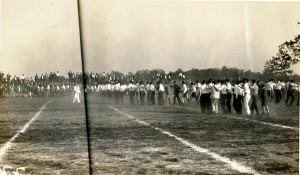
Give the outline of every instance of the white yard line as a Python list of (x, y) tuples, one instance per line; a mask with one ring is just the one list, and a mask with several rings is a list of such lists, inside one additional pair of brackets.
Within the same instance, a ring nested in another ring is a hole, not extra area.
[(209, 156), (218, 161), (220, 161), (227, 164), (228, 165), (233, 169), (241, 173), (245, 173), (257, 175), (260, 175), (260, 173), (256, 172), (253, 168), (242, 165), (242, 164), (230, 159), (226, 157), (224, 157), (216, 153), (209, 151), (208, 149), (202, 148), (188, 141), (173, 134), (169, 132), (156, 127), (144, 121), (140, 120), (137, 118), (123, 112), (117, 109), (112, 106), (108, 105), (109, 107), (119, 113), (124, 115), (133, 120), (134, 120), (142, 125), (147, 126), (159, 131), (163, 134), (167, 135), (177, 140), (182, 143), (182, 144), (191, 148), (195, 151), (201, 153), (205, 154)]
[[(244, 118), (233, 116), (225, 115), (226, 117), (240, 120), (244, 120), (247, 121), (261, 124), (266, 125), (272, 126), (275, 127), (279, 127), (281, 128), (294, 130), (299, 131), (299, 128), (295, 127), (288, 126), (282, 125), (271, 123), (260, 121), (252, 119)], [(202, 111), (193, 108), (182, 106), (174, 105), (177, 107), (183, 108), (199, 112), (200, 112)]]
[(3, 158), (7, 151), (11, 146), (11, 144), (20, 134), (25, 132), (30, 125), (32, 123), (37, 119), (42, 111), (46, 106), (47, 105), (52, 102), (51, 101), (50, 99), (47, 103), (42, 106), (42, 107), (30, 120), (8, 141), (0, 148), (0, 160), (1, 162)]

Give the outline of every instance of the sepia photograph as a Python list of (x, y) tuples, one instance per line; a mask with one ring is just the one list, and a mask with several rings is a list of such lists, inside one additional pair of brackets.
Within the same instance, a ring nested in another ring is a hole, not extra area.
[(300, 2), (268, 1), (223, 1), (137, 0), (1, 0), (0, 37), (0, 174), (25, 174), (132, 175), (138, 174), (153, 175), (233, 175), (246, 174), (263, 175), (267, 174), (294, 175), (299, 174), (299, 136), (300, 34)]

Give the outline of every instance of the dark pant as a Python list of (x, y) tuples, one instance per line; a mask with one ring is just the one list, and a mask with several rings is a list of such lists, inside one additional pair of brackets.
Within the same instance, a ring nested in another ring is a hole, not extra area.
[(119, 104), (119, 96), (120, 92), (118, 91), (114, 91), (114, 96), (116, 105), (117, 104)]
[(151, 91), (149, 90), (147, 90), (147, 104), (150, 105), (151, 105), (151, 100), (150, 99), (151, 95)]
[(252, 102), (250, 108), (251, 113), (253, 114), (254, 109), (258, 115), (259, 114), (259, 110), (257, 102), (258, 100), (258, 96), (254, 94), (250, 97), (252, 98)]
[(181, 103), (181, 99), (180, 101), (179, 93), (175, 93), (177, 94), (174, 94), (173, 101), (174, 106), (176, 103), (176, 98), (178, 102), (180, 105)]
[(129, 91), (130, 100), (130, 104), (134, 105), (132, 104), (134, 104), (134, 99), (135, 91)]
[(236, 108), (235, 109), (238, 114), (242, 114), (242, 106), (243, 96), (242, 95), (238, 95), (237, 99), (236, 100)]
[(281, 101), (282, 97), (282, 93), (281, 90), (277, 89), (275, 91), (275, 103), (277, 104)]
[(226, 100), (226, 104), (227, 112), (230, 113), (231, 113), (231, 105), (232, 93), (227, 93)]
[(158, 98), (157, 96), (158, 100), (158, 105), (164, 105), (164, 101), (163, 96), (164, 96), (164, 92), (160, 92), (162, 91), (158, 92)]
[(223, 113), (227, 113), (227, 110), (225, 106), (227, 94), (221, 94), (221, 98), (220, 101), (221, 107), (223, 111)]
[(290, 105), (292, 105), (294, 100), (294, 95), (293, 90), (288, 90), (287, 93), (286, 103), (287, 105), (290, 98), (291, 98)]
[(208, 114), (211, 110), (211, 104), (210, 93), (204, 93), (206, 94), (201, 94), (200, 98), (200, 102), (201, 112), (203, 113), (207, 112)]
[(150, 99), (151, 101), (151, 105), (155, 105), (155, 91), (151, 91)]
[(141, 91), (140, 94), (141, 105), (144, 105), (145, 103), (145, 99), (144, 101), (145, 97), (145, 92), (143, 91)]

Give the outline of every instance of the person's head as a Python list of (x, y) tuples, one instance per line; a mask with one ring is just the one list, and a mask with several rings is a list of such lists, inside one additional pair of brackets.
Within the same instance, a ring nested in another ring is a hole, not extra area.
[(252, 84), (256, 84), (256, 80), (254, 79), (252, 79)]
[(176, 84), (176, 81), (173, 81), (173, 84)]
[(182, 81), (182, 84), (185, 84), (185, 81)]

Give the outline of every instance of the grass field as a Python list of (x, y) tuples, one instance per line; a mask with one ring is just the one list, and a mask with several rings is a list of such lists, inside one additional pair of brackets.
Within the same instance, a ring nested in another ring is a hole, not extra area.
[(85, 114), (83, 104), (73, 104), (69, 102), (73, 99), (65, 98), (55, 98), (51, 99), (43, 98), (36, 98), (32, 99), (26, 98), (12, 98), (10, 99), (1, 99), (0, 106), (0, 126), (1, 130), (0, 135), (0, 146), (2, 147), (12, 137), (39, 111), (42, 106), (51, 100), (40, 114), (36, 120), (32, 122), (25, 132), (20, 134), (12, 143), (10, 148), (8, 149), (0, 163), (1, 168), (6, 165), (12, 166), (14, 170), (18, 167), (26, 167), (25, 173), (21, 174), (88, 174), (88, 156)]
[[(253, 170), (251, 174), (299, 174), (299, 108), (271, 105), (271, 117), (252, 117), (232, 115), (202, 115), (195, 103), (185, 106), (146, 106), (116, 105), (102, 101), (98, 96), (89, 96), (87, 108), (89, 123), (93, 174), (227, 174), (248, 174), (241, 171), (246, 168)], [(7, 98), (0, 101), (0, 149), (11, 143), (4, 152), (0, 163), (0, 168), (7, 164), (14, 168), (21, 167), (26, 167), (26, 171), (21, 174), (89, 174), (86, 125), (84, 104), (71, 104), (72, 98), (54, 98), (50, 99), (44, 98)], [(35, 120), (31, 122), (25, 132), (18, 132), (35, 116)], [(45, 104), (47, 104), (41, 112), (39, 112)], [(18, 134), (14, 140), (9, 140)], [(284, 128), (280, 126), (287, 126), (291, 128)]]

